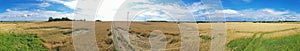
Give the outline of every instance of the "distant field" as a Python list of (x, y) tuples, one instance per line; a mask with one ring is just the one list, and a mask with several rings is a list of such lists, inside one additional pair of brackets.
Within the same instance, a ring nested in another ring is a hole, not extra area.
[[(273, 23), (263, 23), (241, 22), (228, 22), (226, 23), (227, 35), (226, 40), (227, 46), (226, 50), (230, 51), (233, 50), (248, 50), (252, 49), (256, 50), (260, 50), (261, 49), (255, 47), (265, 47), (265, 49), (269, 48), (268, 44), (269, 45), (276, 46), (277, 44), (280, 45), (284, 45), (286, 46), (281, 46), (277, 49), (289, 49), (293, 50), (294, 49), (289, 48), (292, 44), (298, 45), (297, 44), (300, 40), (296, 40), (299, 36), (300, 30), (300, 26), (299, 22), (295, 22)], [(43, 47), (48, 49), (50, 51), (54, 51), (58, 50), (63, 51), (74, 51), (74, 50), (71, 33), (72, 33), (72, 22), (64, 21), (60, 21), (62, 22), (0, 22), (0, 33), (19, 34), (32, 34), (37, 36), (43, 43), (42, 42)], [(155, 30), (160, 30), (164, 32), (164, 33), (167, 37), (167, 42), (168, 42), (167, 46), (165, 50), (168, 51), (176, 51), (180, 50), (181, 40), (180, 36), (181, 37), (179, 29), (177, 24), (175, 23), (161, 22), (132, 22), (130, 28), (129, 32), (132, 34), (132, 39), (138, 40), (135, 42), (139, 43), (140, 42), (145, 44), (141, 45), (134, 45), (137, 47), (147, 50), (151, 49), (150, 48), (147, 38), (152, 31)], [(113, 51), (114, 49), (113, 41), (112, 40), (110, 31), (111, 26), (111, 22), (96, 22), (96, 40), (100, 51)], [(203, 39), (200, 43), (200, 50), (203, 51), (208, 51), (210, 48), (210, 43), (213, 38), (211, 36), (211, 31), (212, 29), (211, 24), (213, 23), (198, 23), (198, 28), (200, 32), (199, 34), (201, 39)], [(290, 44), (285, 43), (281, 44), (282, 41), (287, 42)], [(295, 49), (294, 50), (298, 50), (299, 49)]]

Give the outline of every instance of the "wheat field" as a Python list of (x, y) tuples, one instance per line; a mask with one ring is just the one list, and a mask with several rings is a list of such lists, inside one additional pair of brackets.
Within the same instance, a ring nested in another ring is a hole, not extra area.
[[(5, 34), (3, 33), (18, 34), (33, 34), (35, 35), (42, 40), (43, 44), (43, 46), (49, 50), (50, 51), (74, 51), (74, 48), (72, 44), (72, 22), (64, 21), (60, 21), (62, 22), (0, 22), (0, 33)], [(226, 22), (226, 28), (227, 32), (226, 37), (226, 44), (230, 43), (232, 41), (241, 39), (246, 38), (257, 37), (261, 37), (265, 39), (271, 39), (275, 38), (282, 37), (292, 36), (300, 34), (300, 24), (298, 23), (291, 22), (283, 23), (262, 23), (242, 22)], [(130, 28), (129, 32), (134, 35), (132, 35), (135, 40), (139, 40), (134, 44), (143, 42), (146, 43), (141, 46), (142, 45), (137, 45), (135, 46), (149, 51), (150, 47), (149, 40), (146, 39), (153, 30), (161, 30), (166, 35), (167, 39), (167, 45), (165, 50), (168, 51), (179, 51), (180, 49), (181, 41), (181, 37), (179, 29), (177, 24), (176, 23), (166, 22), (133, 22), (130, 24)], [(110, 31), (112, 22), (96, 22), (95, 27), (95, 32), (97, 44), (100, 51), (115, 51), (114, 47), (113, 42)], [(199, 37), (203, 40), (200, 40), (200, 50), (203, 51), (208, 51), (210, 48), (210, 43), (213, 38), (211, 37), (212, 23), (197, 23), (198, 25)], [(225, 50), (231, 51), (230, 47)]]

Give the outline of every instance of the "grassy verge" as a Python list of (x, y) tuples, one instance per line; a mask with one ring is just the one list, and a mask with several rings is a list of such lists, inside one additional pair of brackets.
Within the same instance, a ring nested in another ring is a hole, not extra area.
[(38, 36), (27, 34), (0, 34), (0, 51), (47, 51), (47, 49), (43, 47), (42, 41), (38, 38), (36, 37)]
[(254, 38), (256, 37), (241, 39), (232, 41), (227, 45), (231, 50), (236, 51), (300, 51), (300, 35), (298, 34), (296, 35), (284, 37), (281, 37), (269, 39), (265, 39), (261, 37), (260, 37)]

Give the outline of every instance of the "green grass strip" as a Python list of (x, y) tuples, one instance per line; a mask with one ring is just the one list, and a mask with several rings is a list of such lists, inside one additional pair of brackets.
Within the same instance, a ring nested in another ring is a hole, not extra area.
[(227, 46), (232, 50), (235, 51), (300, 51), (300, 35), (298, 34), (296, 35), (284, 37), (281, 37), (269, 39), (265, 39), (260, 37), (258, 38), (248, 38), (231, 41)]
[(37, 38), (37, 36), (28, 34), (0, 34), (0, 51), (47, 51), (47, 48), (44, 48), (41, 39)]

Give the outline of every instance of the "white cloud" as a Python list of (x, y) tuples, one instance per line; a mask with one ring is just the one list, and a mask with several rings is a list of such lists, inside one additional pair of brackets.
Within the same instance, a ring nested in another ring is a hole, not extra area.
[[(171, 3), (171, 5), (169, 2), (173, 2), (172, 1), (166, 2), (169, 3), (169, 4), (166, 5), (166, 4), (150, 2), (149, 0), (135, 0), (128, 3), (127, 8), (136, 8), (132, 10), (130, 10), (131, 13), (134, 12), (140, 12), (135, 10), (137, 10), (141, 8), (143, 9), (144, 8), (148, 8), (144, 10), (151, 9), (158, 9), (156, 8), (161, 9), (169, 12), (167, 13), (169, 14), (173, 14), (173, 16), (178, 18), (181, 19), (192, 19), (188, 17), (193, 17), (192, 15), (188, 15), (189, 13), (192, 14), (194, 12), (199, 12), (199, 10), (207, 9), (208, 7), (203, 6), (205, 5), (201, 5), (202, 3), (200, 2), (194, 3), (191, 5), (187, 6), (183, 6), (184, 4), (185, 3), (178, 4), (180, 3), (173, 3), (175, 4)], [(127, 9), (125, 8), (119, 8), (121, 5), (125, 0), (104, 0), (102, 4), (102, 5), (98, 11), (100, 13), (98, 14), (100, 17), (99, 19), (106, 21), (111, 21), (113, 20), (118, 9)], [(144, 13), (140, 13), (145, 15), (141, 15), (143, 16), (147, 15), (151, 14), (149, 15), (162, 16), (167, 16), (163, 14), (157, 14), (157, 12), (146, 12)], [(181, 1), (176, 1), (174, 0), (174, 2), (179, 2)], [(134, 14), (129, 14), (133, 16), (134, 16)], [(119, 19), (123, 19), (123, 18), (117, 18)], [(124, 20), (125, 19), (127, 18), (124, 18)], [(126, 14), (125, 12), (124, 14)], [(141, 16), (140, 14), (139, 16)], [(134, 3), (136, 4), (133, 4)]]
[[(207, 15), (211, 15), (213, 16), (215, 14), (208, 14), (210, 13), (206, 12), (206, 9), (208, 9), (211, 7), (207, 7), (200, 2), (192, 3), (194, 4), (190, 5), (182, 6), (182, 5), (177, 3), (165, 5), (166, 4), (159, 4), (147, 1), (148, 0), (142, 0), (141, 3), (139, 3), (135, 5), (129, 4), (130, 5), (126, 8), (137, 8), (146, 10), (149, 9), (158, 9), (168, 11), (169, 14), (174, 14), (170, 16), (174, 16), (180, 19), (184, 19), (189, 20), (194, 16), (198, 16), (195, 18), (199, 18), (208, 17)], [(278, 11), (270, 8), (267, 8), (263, 9), (259, 9), (255, 10), (251, 9), (237, 10), (228, 9), (220, 10), (215, 11), (215, 13), (221, 13), (225, 14), (226, 17), (239, 18), (244, 18), (258, 20), (280, 20), (285, 19), (287, 20), (293, 17), (298, 18), (300, 17), (299, 15), (293, 14), (289, 11)], [(100, 12), (101, 20), (108, 21), (112, 21), (116, 13), (119, 8), (118, 8), (124, 0), (119, 0), (115, 1), (109, 0), (104, 0), (104, 1), (99, 11)], [(145, 12), (138, 16), (141, 16), (139, 17), (149, 15), (160, 16), (162, 17), (166, 15), (164, 14), (158, 14), (158, 12)], [(253, 0), (242, 0), (246, 2), (250, 2)], [(129, 11), (135, 12), (135, 10), (139, 10), (138, 9), (134, 9)], [(195, 15), (190, 16), (187, 14), (192, 13)], [(294, 15), (296, 16), (285, 16), (287, 15)], [(120, 19), (124, 19), (122, 18), (117, 18)]]
[[(223, 12), (224, 13), (226, 17), (236, 18), (240, 18), (255, 19), (251, 21), (271, 21), (286, 20), (290, 20), (291, 22), (291, 18), (292, 19), (300, 16), (292, 16), (297, 14), (291, 14), (291, 12), (287, 11), (277, 11), (273, 9), (267, 8), (263, 9), (261, 9), (255, 10), (251, 9), (239, 10), (235, 10), (227, 9), (223, 10)], [(208, 14), (211, 15), (215, 15), (213, 14)], [(218, 13), (222, 13), (222, 12), (218, 12)]]
[(52, 5), (46, 2), (43, 3), (42, 3), (37, 6), (43, 7), (47, 7)]
[(284, 12), (280, 11), (276, 11), (273, 9), (272, 9), (266, 8), (268, 9), (263, 9), (260, 11), (269, 12), (271, 14), (280, 15), (290, 13), (287, 11), (282, 11)]
[[(160, 10), (155, 10), (151, 11), (148, 11), (140, 14), (135, 17), (133, 21), (144, 21), (155, 20), (161, 20), (164, 21), (162, 20), (167, 21), (169, 20), (172, 21), (172, 19), (169, 15), (164, 13)], [(142, 19), (143, 20), (141, 20), (141, 19)]]
[(75, 9), (77, 4), (78, 0), (67, 1), (61, 0), (50, 0), (48, 1), (59, 3), (64, 5), (72, 9)]
[(228, 14), (238, 14), (238, 11), (229, 9), (224, 9), (226, 10), (221, 10), (215, 12), (221, 13)]
[(73, 15), (73, 13), (65, 13), (54, 11), (14, 11), (10, 10), (12, 11), (8, 11), (0, 14), (0, 19), (1, 17), (0, 21), (36, 21), (43, 20), (47, 20), (48, 17), (55, 17), (53, 18), (62, 17), (67, 17), (71, 18)]
[[(204, 9), (207, 9), (207, 7), (203, 6), (201, 2), (194, 3), (191, 5), (185, 5), (183, 2), (175, 0), (171, 0), (173, 1), (167, 1), (167, 3), (165, 3), (166, 1), (158, 3), (149, 1), (147, 2), (141, 2), (138, 4), (132, 5), (127, 8), (129, 8), (133, 9), (129, 11), (142, 11), (138, 9), (151, 10), (161, 10), (165, 13), (167, 13), (165, 14), (160, 14), (160, 16), (163, 16), (167, 14), (168, 15), (170, 17), (175, 19), (172, 20), (176, 19), (174, 20), (180, 20), (184, 21), (189, 20), (191, 21), (194, 20), (193, 15), (191, 15), (195, 12), (198, 12)], [(149, 14), (149, 12), (148, 12), (147, 12), (145, 13), (143, 14)], [(157, 12), (151, 12), (150, 13), (156, 14), (155, 13)], [(166, 16), (164, 17), (162, 18), (169, 18)]]
[(149, 11), (151, 12), (146, 12), (139, 16), (143, 16), (141, 17), (148, 15), (156, 16), (160, 16), (161, 14), (157, 11)]
[(96, 18), (99, 19), (106, 21), (110, 21), (114, 19), (113, 18), (115, 15), (118, 9), (125, 0), (103, 0), (103, 2), (100, 7), (98, 11), (100, 13), (96, 15), (98, 15), (101, 16)]
[(12, 11), (11, 9), (6, 9), (7, 12)]

